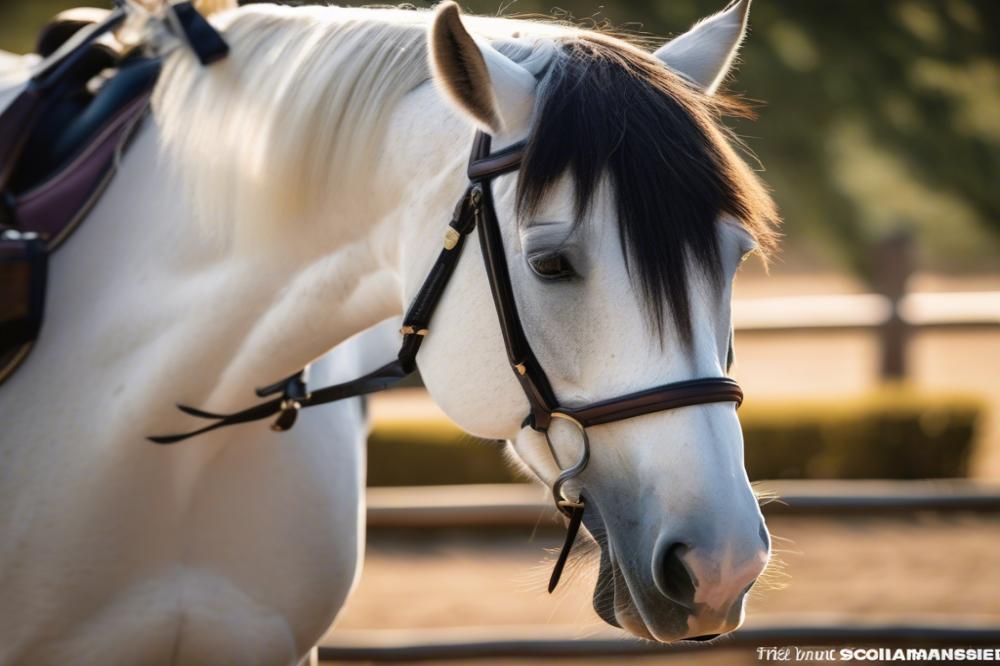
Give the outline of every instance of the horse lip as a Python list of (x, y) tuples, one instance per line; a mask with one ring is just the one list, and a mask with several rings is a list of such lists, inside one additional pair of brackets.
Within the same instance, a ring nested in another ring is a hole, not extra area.
[(593, 607), (598, 616), (608, 624), (618, 628), (622, 628), (621, 624), (617, 619), (613, 569), (615, 566), (602, 543), (599, 570), (593, 594)]
[(596, 502), (591, 498), (588, 504), (588, 510), (584, 515), (584, 524), (591, 537), (599, 547), (600, 555), (598, 573), (592, 597), (592, 605), (597, 615), (609, 625), (620, 629), (623, 628), (617, 617), (615, 599), (614, 570), (616, 566), (611, 553), (605, 522)]
[[(612, 551), (603, 518), (592, 501), (589, 507), (594, 511), (584, 518), (588, 531), (600, 549), (600, 563), (592, 599), (594, 611), (608, 625), (625, 630), (641, 638), (657, 642), (664, 642), (662, 638), (657, 638), (642, 613), (626, 581), (617, 559)], [(694, 606), (671, 601), (669, 602), (686, 613), (691, 613)], [(688, 639), (679, 636), (670, 640), (686, 640), (701, 641), (710, 640), (718, 636), (705, 636)], [(620, 616), (626, 617), (624, 623)]]
[[(606, 529), (606, 524), (596, 503), (591, 500), (588, 504), (592, 510), (589, 516), (585, 514), (584, 520), (588, 530), (600, 548), (600, 564), (593, 595), (593, 607), (598, 616), (609, 625), (622, 629), (649, 640), (656, 640), (641, 614), (611, 546)], [(623, 612), (627, 616), (625, 623), (620, 618)]]

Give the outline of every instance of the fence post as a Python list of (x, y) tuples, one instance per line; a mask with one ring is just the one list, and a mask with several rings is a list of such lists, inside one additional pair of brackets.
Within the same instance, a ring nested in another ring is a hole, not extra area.
[(881, 360), (881, 379), (886, 380), (904, 380), (907, 373), (907, 346), (911, 330), (900, 314), (900, 304), (906, 293), (907, 282), (913, 271), (913, 235), (906, 229), (901, 227), (874, 246), (872, 253), (872, 276), (876, 291), (887, 298), (892, 308), (888, 318), (878, 331)]

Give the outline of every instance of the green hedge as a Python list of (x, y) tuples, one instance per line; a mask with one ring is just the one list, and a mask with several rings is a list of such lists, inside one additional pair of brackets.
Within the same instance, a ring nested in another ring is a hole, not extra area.
[[(856, 399), (837, 400), (749, 401), (739, 410), (746, 443), (746, 462), (751, 479), (799, 478), (932, 478), (965, 476), (982, 407), (977, 400), (964, 396), (924, 393), (897, 388), (880, 390)], [(446, 420), (419, 420), (377, 422), (369, 442), (369, 486), (507, 482), (519, 480), (503, 459), (501, 444), (469, 438)]]
[(502, 443), (475, 438), (467, 435), (442, 417), (441, 421), (396, 421), (376, 423), (369, 438), (368, 455), (368, 486), (427, 485), (466, 483), (500, 483), (520, 480), (504, 460)]
[(979, 401), (964, 396), (918, 393), (902, 389), (885, 389), (859, 398), (839, 401), (749, 402), (741, 412), (746, 443), (745, 451), (747, 468), (752, 479), (797, 478), (881, 478), (910, 479), (966, 476), (975, 437), (976, 426), (983, 411)]

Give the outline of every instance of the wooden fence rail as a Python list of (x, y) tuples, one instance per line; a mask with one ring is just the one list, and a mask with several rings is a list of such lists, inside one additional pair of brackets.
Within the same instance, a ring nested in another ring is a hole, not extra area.
[(913, 269), (911, 240), (905, 235), (894, 235), (874, 249), (871, 260), (873, 284), (878, 293), (835, 295), (820, 295), (740, 299), (734, 302), (734, 327), (743, 334), (778, 333), (819, 333), (872, 331), (878, 336), (881, 359), (881, 376), (885, 379), (901, 379), (907, 375), (907, 347), (915, 332), (930, 329), (977, 329), (1000, 330), (1000, 292), (909, 293), (907, 288)]
[[(908, 513), (918, 511), (953, 512), (1000, 512), (1000, 484), (963, 479), (944, 479), (923, 481), (855, 480), (819, 481), (815, 480), (759, 482), (754, 486), (768, 497), (761, 502), (766, 515), (842, 515), (846, 513)], [(473, 484), (467, 485), (368, 488), (368, 526), (372, 528), (467, 528), (561, 524), (545, 488), (532, 484)]]
[[(587, 658), (624, 658), (644, 656), (680, 657), (696, 650), (750, 650), (784, 646), (850, 648), (886, 647), (927, 649), (940, 647), (1000, 649), (1000, 620), (992, 617), (921, 616), (866, 620), (841, 614), (769, 614), (752, 618), (746, 627), (709, 644), (687, 643), (663, 646), (603, 631), (582, 636), (566, 626), (513, 626), (452, 629), (382, 630), (337, 630), (318, 647), (319, 660), (338, 662), (437, 662), (488, 659), (556, 659), (574, 662)], [(529, 484), (369, 488), (368, 493), (368, 521), (370, 528), (461, 528), (558, 524), (559, 518), (551, 508), (545, 489)], [(850, 512), (907, 514), (917, 511), (951, 512), (955, 511), (1000, 512), (1000, 484), (962, 479), (919, 481), (812, 481), (773, 481), (754, 484), (776, 499), (763, 502), (764, 512), (815, 515)]]

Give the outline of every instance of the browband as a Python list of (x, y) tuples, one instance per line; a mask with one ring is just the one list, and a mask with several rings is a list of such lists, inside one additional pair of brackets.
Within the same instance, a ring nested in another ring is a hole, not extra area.
[(478, 133), (474, 141), (472, 156), (468, 166), (467, 173), (469, 180), (473, 182), (486, 180), (518, 170), (522, 163), (526, 142), (520, 142), (493, 153), (489, 153), (490, 144), (489, 135)]

